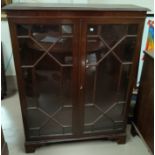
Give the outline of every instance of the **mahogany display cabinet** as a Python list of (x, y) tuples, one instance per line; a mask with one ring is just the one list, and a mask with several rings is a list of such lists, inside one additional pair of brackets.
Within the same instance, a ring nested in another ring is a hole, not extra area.
[(23, 3), (6, 5), (3, 9), (7, 13), (12, 41), (13, 52), (18, 83), (21, 107), (26, 139), (25, 146), (27, 152), (34, 152), (36, 148), (44, 144), (67, 141), (71, 141), (95, 139), (106, 139), (115, 140), (119, 143), (125, 143), (126, 135), (127, 116), (133, 87), (135, 83), (136, 76), (144, 22), (147, 9), (130, 5), (102, 5), (70, 4), (24, 4)]

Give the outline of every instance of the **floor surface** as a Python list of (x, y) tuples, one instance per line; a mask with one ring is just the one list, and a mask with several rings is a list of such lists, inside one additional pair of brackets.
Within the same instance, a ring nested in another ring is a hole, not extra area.
[[(57, 144), (41, 147), (37, 149), (36, 149), (35, 153), (31, 154), (38, 155), (90, 155), (151, 155), (143, 142), (138, 136), (132, 137), (130, 133), (130, 131), (127, 138), (127, 143), (123, 145), (119, 145), (115, 142), (100, 140), (96, 141), (82, 142), (71, 143)], [(13, 94), (15, 95), (9, 96), (3, 100), (2, 101), (1, 114), (2, 126), (6, 142), (7, 142), (9, 150), (9, 155), (26, 155), (24, 148), (24, 134), (20, 108), (19, 99), (18, 93)]]

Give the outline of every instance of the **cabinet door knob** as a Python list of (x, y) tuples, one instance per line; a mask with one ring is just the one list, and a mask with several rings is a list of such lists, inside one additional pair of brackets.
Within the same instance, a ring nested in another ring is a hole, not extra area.
[(83, 88), (82, 84), (80, 87), (80, 90), (84, 89)]

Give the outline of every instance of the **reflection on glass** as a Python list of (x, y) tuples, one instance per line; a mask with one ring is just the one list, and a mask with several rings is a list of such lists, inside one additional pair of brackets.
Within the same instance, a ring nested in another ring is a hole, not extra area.
[(136, 43), (137, 25), (133, 24), (105, 24), (103, 25), (88, 25), (87, 34), (87, 45), (86, 68), (86, 90), (85, 119), (84, 132), (86, 133), (93, 132), (97, 132), (117, 130), (121, 130), (124, 128), (123, 117), (123, 110), (126, 103), (126, 99), (127, 91), (129, 83), (129, 78), (131, 71), (132, 61), (135, 49)]
[(19, 41), (19, 53), (21, 61), (21, 65), (23, 76), (27, 106), (27, 115), (28, 119), (29, 131), (30, 136), (48, 135), (52, 135), (56, 134), (60, 135), (67, 134), (72, 134), (72, 69), (72, 62), (73, 64), (72, 55), (73, 46), (72, 48), (73, 41), (72, 30), (72, 25), (18, 25), (17, 30)]

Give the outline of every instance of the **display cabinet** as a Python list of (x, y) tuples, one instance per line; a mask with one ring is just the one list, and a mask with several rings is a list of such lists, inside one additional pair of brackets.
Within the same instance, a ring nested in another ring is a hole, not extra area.
[(83, 140), (103, 138), (114, 139), (119, 143), (125, 143), (128, 108), (133, 87), (135, 83), (142, 35), (145, 16), (147, 10), (141, 7), (120, 5), (97, 5), (63, 4), (12, 4), (3, 8), (7, 13), (10, 29), (15, 63), (18, 82), (21, 107), (24, 125), (26, 140), (26, 152), (33, 152), (36, 147), (49, 143), (55, 142)]

